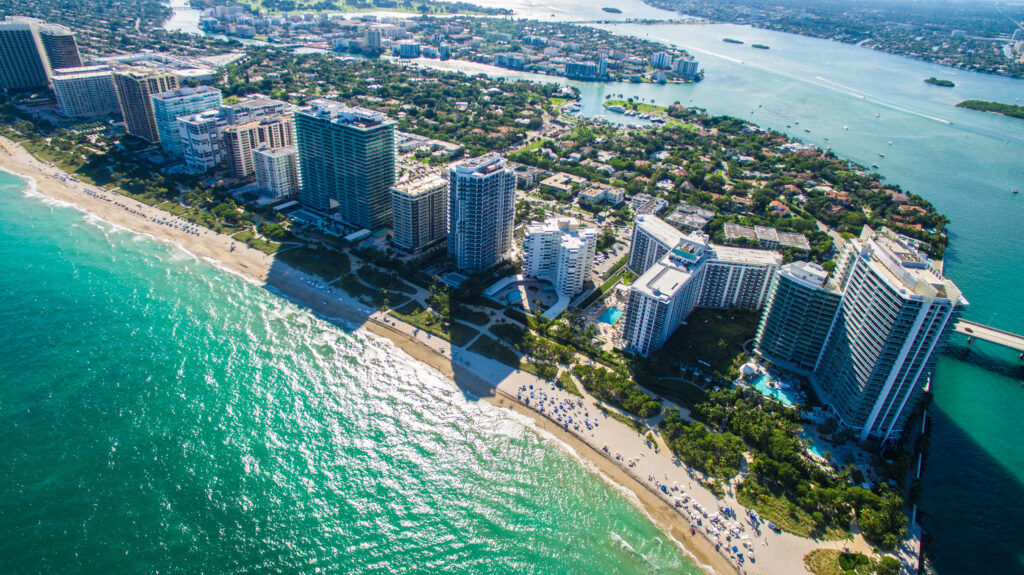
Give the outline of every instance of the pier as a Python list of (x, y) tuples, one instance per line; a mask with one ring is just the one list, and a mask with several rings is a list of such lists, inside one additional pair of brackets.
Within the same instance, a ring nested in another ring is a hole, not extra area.
[(1024, 358), (1024, 336), (1001, 330), (966, 320), (959, 320), (954, 325), (954, 331), (968, 336), (968, 343), (971, 343), (974, 339), (978, 339), (1001, 345), (1020, 352)]

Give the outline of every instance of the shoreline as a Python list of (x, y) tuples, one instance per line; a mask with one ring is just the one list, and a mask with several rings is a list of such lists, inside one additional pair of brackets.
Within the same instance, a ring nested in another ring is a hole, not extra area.
[[(701, 569), (710, 573), (804, 573), (803, 556), (813, 549), (850, 547), (862, 552), (872, 552), (861, 537), (853, 546), (846, 541), (823, 542), (765, 530), (753, 538), (758, 561), (738, 566), (717, 549), (706, 529), (697, 528), (698, 535), (688, 534), (690, 519), (672, 503), (687, 495), (713, 515), (721, 504), (742, 512), (733, 494), (720, 501), (700, 485), (693, 474), (665, 449), (657, 451), (647, 446), (645, 439), (625, 425), (605, 416), (594, 428), (572, 430), (516, 399), (521, 390), (531, 389), (543, 394), (547, 385), (535, 377), (452, 345), (362, 304), (345, 303), (349, 295), (320, 278), (306, 274), (236, 240), (200, 227), (194, 233), (165, 223), (184, 221), (168, 213), (118, 194), (66, 179), (65, 173), (34, 158), (18, 144), (0, 136), (5, 151), (0, 151), (0, 167), (33, 182), (35, 192), (99, 217), (114, 225), (170, 243), (186, 252), (330, 320), (339, 320), (390, 342), (416, 360), (441, 373), (463, 391), (491, 404), (529, 418), (537, 431), (550, 434), (605, 481), (634, 495), (628, 498)], [(551, 388), (549, 406), (556, 396), (575, 401), (579, 399)], [(657, 487), (673, 484), (666, 497)], [(587, 408), (580, 400), (577, 420)], [(720, 542), (725, 549), (740, 542), (728, 543), (724, 539)], [(627, 456), (636, 463), (625, 464)]]

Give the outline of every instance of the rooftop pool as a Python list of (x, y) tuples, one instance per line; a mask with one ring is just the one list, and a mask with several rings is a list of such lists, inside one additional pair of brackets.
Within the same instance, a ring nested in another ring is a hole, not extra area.
[(615, 307), (609, 307), (603, 311), (597, 319), (599, 321), (613, 326), (623, 314), (623, 310)]

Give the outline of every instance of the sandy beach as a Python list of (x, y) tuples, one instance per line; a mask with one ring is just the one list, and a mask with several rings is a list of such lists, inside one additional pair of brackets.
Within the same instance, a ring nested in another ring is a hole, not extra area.
[[(529, 417), (539, 432), (550, 434), (578, 455), (607, 480), (636, 494), (634, 500), (662, 530), (682, 545), (710, 573), (804, 574), (803, 556), (815, 548), (849, 548), (870, 554), (870, 547), (859, 537), (854, 541), (817, 541), (763, 529), (756, 533), (731, 493), (721, 502), (699, 484), (687, 468), (676, 461), (666, 448), (656, 452), (633, 429), (598, 412), (591, 397), (578, 398), (556, 389), (533, 376), (458, 347), (358, 303), (356, 299), (316, 277), (304, 273), (227, 236), (191, 226), (168, 213), (120, 195), (70, 180), (59, 169), (40, 162), (12, 141), (0, 137), (0, 167), (33, 179), (40, 194), (68, 203), (119, 226), (174, 243), (194, 255), (268, 289), (327, 318), (336, 319), (386, 339), (406, 353), (450, 378), (466, 393)], [(727, 542), (728, 529), (708, 529), (710, 522), (698, 510), (697, 503), (712, 517), (722, 504), (736, 510), (739, 519), (728, 520), (728, 527), (743, 528)], [(742, 542), (748, 542), (756, 555), (756, 562), (746, 559), (741, 565), (726, 551), (736, 544), (747, 559), (751, 555)], [(691, 536), (691, 520), (703, 519)], [(714, 530), (720, 531), (720, 549), (716, 549)]]

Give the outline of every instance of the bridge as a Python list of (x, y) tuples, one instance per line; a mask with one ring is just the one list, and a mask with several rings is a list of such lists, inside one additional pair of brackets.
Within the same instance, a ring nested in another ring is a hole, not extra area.
[(1024, 358), (1024, 336), (1001, 330), (966, 320), (959, 320), (954, 325), (954, 331), (968, 336), (968, 343), (970, 343), (975, 339), (983, 340), (1016, 350), (1022, 354), (1022, 358)]

